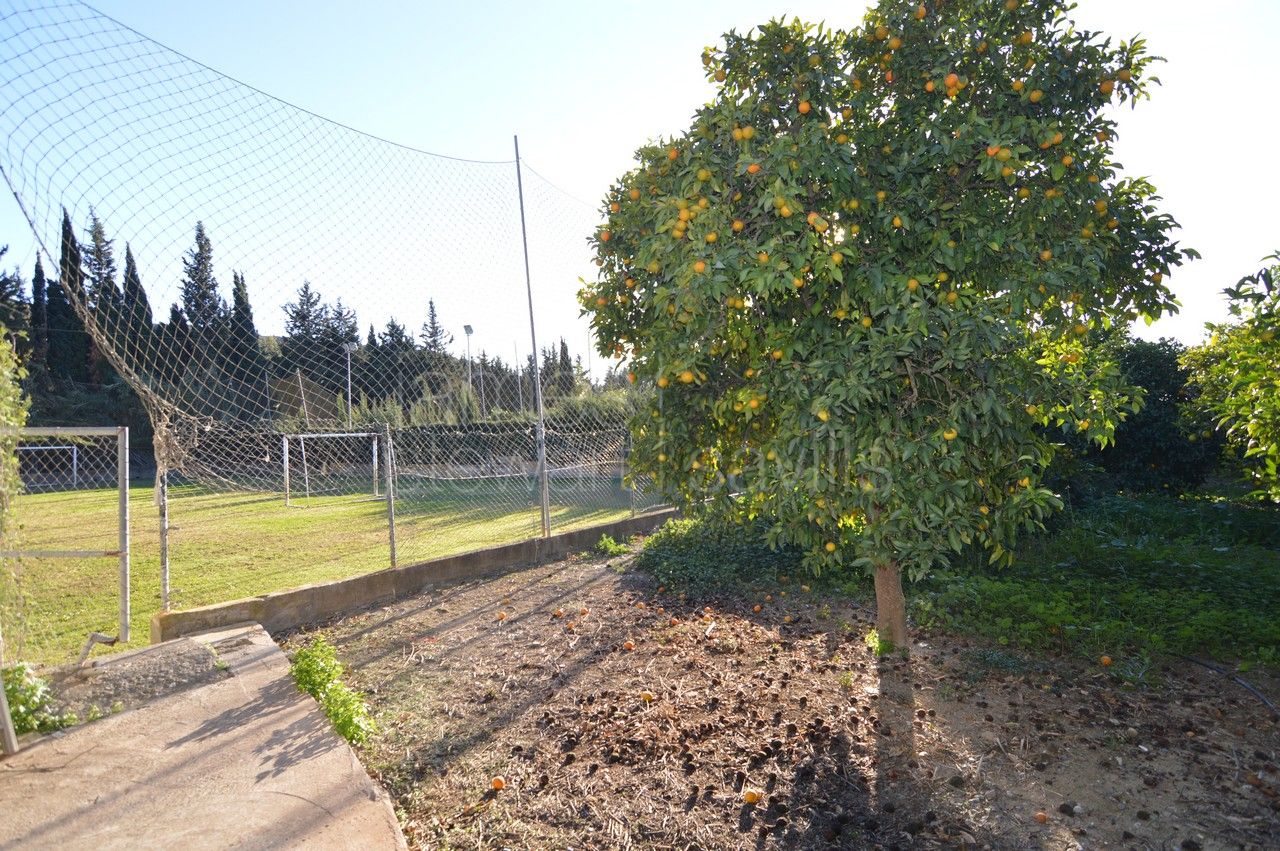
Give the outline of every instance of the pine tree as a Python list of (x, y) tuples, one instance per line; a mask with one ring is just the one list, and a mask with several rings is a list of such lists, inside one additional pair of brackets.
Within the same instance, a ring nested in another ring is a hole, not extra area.
[(33, 366), (45, 364), (48, 348), (48, 287), (40, 256), (37, 254), (32, 281), (32, 295), (31, 318), (32, 330)]
[(131, 334), (139, 334), (152, 328), (154, 319), (146, 292), (141, 282), (130, 246), (126, 242), (125, 268), (123, 290), (123, 301), (126, 327)]
[(448, 347), (453, 341), (452, 335), (448, 334), (439, 321), (433, 298), (429, 299), (427, 320), (422, 327), (420, 338), (426, 352), (432, 355), (446, 355)]
[[(115, 346), (119, 344), (123, 310), (121, 293), (117, 283), (112, 240), (108, 239), (103, 223), (91, 207), (87, 241), (80, 244), (86, 280), (85, 287), (86, 306), (101, 337), (92, 338), (90, 342), (89, 369), (91, 380), (100, 386), (114, 383), (117, 377), (103, 350), (102, 345)], [(104, 338), (112, 342), (103, 343)]]
[(114, 260), (113, 241), (107, 238), (104, 224), (91, 208), (90, 213), (90, 225), (87, 232), (88, 239), (81, 247), (86, 278), (86, 302), (102, 328), (110, 333), (119, 317), (122, 298), (116, 279), (116, 265)]
[(197, 222), (195, 230), (195, 243), (183, 260), (184, 275), (181, 286), (182, 308), (193, 335), (203, 347), (211, 345), (215, 339), (226, 311), (225, 303), (218, 292), (218, 285), (214, 275), (212, 246), (202, 222)]
[(71, 297), (83, 304), (84, 294), (84, 277), (79, 246), (68, 213), (64, 208), (63, 213), (58, 285), (49, 287), (47, 311), (49, 348), (47, 361), (51, 375), (56, 379), (87, 383), (89, 377), (88, 368), (90, 341), (83, 322), (70, 301)]

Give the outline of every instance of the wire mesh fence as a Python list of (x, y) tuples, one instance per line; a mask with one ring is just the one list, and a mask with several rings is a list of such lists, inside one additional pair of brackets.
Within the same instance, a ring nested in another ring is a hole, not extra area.
[[(212, 70), (79, 3), (20, 2), (0, 17), (0, 166), (41, 247), (41, 267), (32, 272), (31, 384), (54, 399), (64, 386), (125, 389), (153, 432), (156, 481), (167, 501), (139, 515), (138, 547), (167, 550), (171, 605), (193, 606), (577, 527), (653, 507), (657, 497), (627, 477), (628, 420), (645, 402), (593, 348), (576, 300), (579, 278), (591, 273), (588, 239), (600, 213), (563, 192), (518, 159), (496, 162), (459, 159), (412, 149), (331, 122)], [(47, 449), (66, 475), (80, 475), (63, 450)]]
[(1, 608), (8, 651), (13, 659), (21, 656), (26, 646), (74, 645), (92, 631), (130, 640), (130, 513), (135, 501), (130, 497), (127, 428), (22, 429), (14, 444), (20, 485), (11, 506), (18, 523), (6, 542), (3, 556), (9, 566), (8, 598)]

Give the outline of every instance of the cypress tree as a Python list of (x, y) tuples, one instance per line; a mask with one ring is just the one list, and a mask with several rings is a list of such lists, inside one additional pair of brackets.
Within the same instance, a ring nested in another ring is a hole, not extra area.
[(89, 368), (92, 381), (99, 385), (112, 384), (117, 377), (103, 350), (102, 345), (117, 346), (120, 342), (121, 323), (123, 316), (122, 296), (116, 281), (116, 269), (112, 240), (108, 239), (103, 223), (91, 207), (88, 240), (81, 245), (85, 277), (85, 303), (101, 336), (90, 339)]
[(87, 383), (89, 376), (88, 368), (90, 343), (89, 335), (79, 314), (72, 305), (72, 298), (83, 305), (85, 292), (80, 250), (68, 213), (64, 208), (63, 213), (58, 286), (49, 286), (47, 307), (49, 344), (48, 365), (53, 378), (82, 383)]
[(40, 256), (37, 254), (32, 281), (32, 333), (33, 363), (44, 364), (47, 356), (48, 348), (48, 288)]
[(237, 401), (241, 403), (241, 419), (250, 420), (269, 415), (267, 399), (265, 395), (266, 381), (266, 362), (260, 347), (244, 274), (233, 272), (233, 300), (230, 322), (231, 375), (239, 385), (240, 392)]

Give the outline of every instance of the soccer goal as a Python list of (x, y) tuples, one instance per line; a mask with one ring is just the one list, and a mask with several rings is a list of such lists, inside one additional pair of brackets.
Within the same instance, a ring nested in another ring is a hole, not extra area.
[(382, 500), (380, 484), (380, 434), (376, 432), (288, 433), (281, 436), (282, 475), (285, 506), (291, 506), (296, 498), (353, 496), (371, 500)]

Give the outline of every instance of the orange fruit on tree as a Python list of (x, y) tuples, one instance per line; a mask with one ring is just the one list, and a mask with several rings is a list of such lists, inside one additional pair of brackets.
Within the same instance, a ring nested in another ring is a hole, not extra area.
[(944, 82), (947, 88), (956, 88), (959, 84), (960, 80), (959, 75), (954, 72), (952, 72), (945, 75)]
[(679, 154), (679, 150), (673, 147), (668, 150), (668, 158), (670, 161), (674, 161), (678, 158)]
[(932, 92), (936, 89), (935, 83), (931, 80), (927, 80), (924, 87), (927, 92)]
[(837, 547), (835, 543), (831, 541), (829, 541), (824, 544), (824, 549), (829, 553), (833, 553), (836, 551)]
[(1107, 79), (1102, 81), (1099, 87), (1103, 95), (1111, 95), (1114, 89), (1114, 81)]
[(1044, 94), (1042, 90), (1036, 89), (1031, 91), (1028, 98), (1032, 103), (1037, 103), (1043, 99)]
[(910, 278), (907, 282), (907, 287), (910, 292), (915, 292), (919, 286), (919, 281), (914, 278)]
[(1016, 80), (1012, 82), (1012, 87), (1015, 92), (1021, 92), (1025, 86), (1024, 82), (1020, 80)]
[(994, 157), (998, 155), (1001, 149), (999, 145), (990, 145), (986, 148), (986, 152), (989, 157)]
[(695, 377), (693, 371), (686, 369), (681, 372), (678, 379), (683, 383), (688, 384), (693, 382)]
[(693, 269), (695, 273), (701, 273), (705, 271), (706, 267), (705, 261), (699, 260), (693, 264)]
[(808, 114), (811, 110), (811, 105), (809, 101), (805, 100), (799, 103), (798, 109), (801, 114)]
[(943, 436), (944, 440), (948, 441), (952, 441), (956, 439), (958, 435), (958, 431), (954, 428), (949, 428), (943, 431)]
[(639, 200), (641, 194), (639, 189), (633, 188), (629, 191), (629, 196), (631, 200)]

